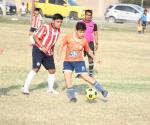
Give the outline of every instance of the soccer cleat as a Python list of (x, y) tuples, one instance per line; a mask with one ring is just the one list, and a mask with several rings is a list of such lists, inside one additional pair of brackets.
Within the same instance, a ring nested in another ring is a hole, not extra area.
[(76, 103), (77, 102), (77, 98), (72, 98), (71, 97), (70, 102)]
[(77, 74), (75, 78), (80, 78), (80, 74)]
[(103, 91), (102, 92), (103, 97), (107, 97), (108, 93), (109, 92), (105, 90)]
[(57, 95), (60, 93), (53, 89), (50, 90), (47, 91), (47, 92), (52, 94)]
[(21, 91), (22, 93), (28, 95), (30, 94), (29, 90), (24, 88), (23, 86), (21, 89)]

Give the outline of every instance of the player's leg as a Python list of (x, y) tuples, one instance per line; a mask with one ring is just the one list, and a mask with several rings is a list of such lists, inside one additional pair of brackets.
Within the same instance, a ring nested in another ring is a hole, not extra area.
[(42, 63), (46, 70), (47, 68), (48, 72), (48, 91), (47, 92), (54, 94), (60, 94), (54, 89), (55, 77), (55, 65), (53, 56), (54, 55), (50, 56), (45, 55), (45, 58), (44, 58)]
[(87, 74), (84, 73), (80, 74), (81, 78), (91, 84), (100, 92), (101, 92), (101, 93), (105, 98), (108, 94), (108, 93), (103, 87), (100, 83), (90, 76)]
[(65, 81), (67, 89), (67, 95), (71, 103), (72, 102), (76, 102), (77, 100), (75, 94), (75, 89), (73, 88), (72, 81), (72, 73), (74, 69), (74, 67), (72, 62), (64, 62), (64, 67), (63, 65), (64, 69), (63, 69)]
[(25, 94), (29, 94), (29, 88), (32, 81), (35, 76), (39, 70), (40, 69), (43, 57), (43, 54), (42, 53), (37, 47), (33, 46), (32, 53), (32, 64), (33, 62), (32, 66), (32, 70), (29, 72), (25, 81), (25, 83), (22, 89), (22, 92)]
[(146, 22), (144, 20), (142, 23), (142, 32), (145, 33), (146, 27)]
[(88, 75), (87, 71), (86, 70), (85, 62), (83, 61), (79, 61), (81, 62), (76, 62), (75, 65), (75, 72), (78, 74), (80, 74), (80, 77), (84, 80), (91, 84), (100, 92), (101, 92), (104, 97), (106, 97), (108, 93), (102, 86), (102, 85), (95, 80), (95, 79)]
[[(92, 58), (90, 58), (92, 57), (88, 55), (89, 69), (89, 74), (92, 78), (93, 77), (94, 67), (94, 62)], [(93, 52), (94, 55), (94, 42), (90, 42), (89, 45), (90, 48)]]

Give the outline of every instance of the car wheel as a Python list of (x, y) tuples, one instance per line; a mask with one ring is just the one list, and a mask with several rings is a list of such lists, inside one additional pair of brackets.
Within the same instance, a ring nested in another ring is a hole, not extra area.
[(109, 23), (115, 23), (116, 21), (115, 17), (109, 17), (108, 20)]
[(69, 19), (74, 20), (78, 20), (78, 13), (76, 12), (70, 12), (69, 17)]

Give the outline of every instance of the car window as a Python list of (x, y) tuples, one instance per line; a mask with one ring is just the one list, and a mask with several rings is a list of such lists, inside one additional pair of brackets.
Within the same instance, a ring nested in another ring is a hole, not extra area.
[(55, 4), (55, 0), (49, 0), (48, 3)]
[(62, 0), (55, 0), (55, 4), (60, 5), (64, 5), (66, 2)]
[(125, 7), (126, 6), (118, 5), (120, 6), (116, 6), (115, 9), (118, 10), (124, 11)]
[(60, 5), (64, 5), (66, 2), (63, 0), (49, 0), (48, 2), (52, 4)]
[(129, 6), (126, 6), (124, 9), (125, 11), (135, 13), (137, 12), (135, 9)]
[(45, 0), (40, 0), (37, 2), (41, 3), (45, 3)]
[(70, 4), (72, 6), (78, 6), (78, 5), (75, 0), (68, 0), (68, 4)]

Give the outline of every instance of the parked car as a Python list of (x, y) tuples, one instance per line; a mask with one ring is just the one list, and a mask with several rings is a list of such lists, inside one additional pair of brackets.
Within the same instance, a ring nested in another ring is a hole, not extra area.
[[(16, 14), (17, 10), (16, 5), (12, 3), (8, 3), (7, 1), (6, 5), (6, 9), (5, 7), (6, 11), (7, 16), (8, 15), (12, 15)], [(3, 15), (4, 11), (4, 7), (3, 0), (0, 0), (0, 15)]]
[[(139, 18), (140, 18), (144, 11), (144, 8), (141, 7), (135, 4), (114, 4), (112, 5), (111, 5), (107, 8), (105, 14), (104, 12), (105, 19), (109, 22), (113, 22), (111, 23), (118, 22), (137, 22)], [(150, 13), (146, 14), (148, 15), (148, 21), (150, 21)]]
[[(40, 9), (41, 13), (46, 16), (51, 16), (55, 14), (55, 13), (59, 13), (63, 15), (65, 17), (70, 17), (70, 19), (79, 19), (83, 17), (84, 15), (84, 13), (87, 8), (79, 6), (74, 0), (36, 0), (35, 5), (35, 7)], [(30, 0), (29, 0), (27, 4), (27, 9), (30, 13), (31, 9), (31, 4)]]

